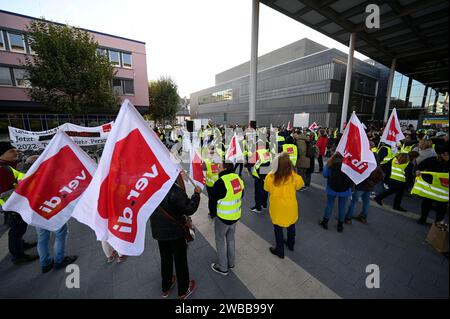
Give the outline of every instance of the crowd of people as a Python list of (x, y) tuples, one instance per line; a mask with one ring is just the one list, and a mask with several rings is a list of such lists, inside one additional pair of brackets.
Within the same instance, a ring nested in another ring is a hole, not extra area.
[[(342, 233), (345, 224), (350, 225), (354, 219), (364, 224), (368, 223), (369, 205), (371, 197), (381, 206), (386, 197), (395, 195), (393, 209), (400, 211), (407, 210), (401, 206), (404, 194), (414, 188), (416, 179), (422, 179), (436, 188), (445, 187), (434, 182), (436, 174), (447, 173), (447, 195), (448, 191), (448, 132), (443, 130), (416, 130), (412, 127), (404, 128), (405, 139), (394, 149), (381, 142), (382, 130), (371, 126), (366, 131), (372, 151), (377, 161), (377, 167), (366, 180), (356, 185), (341, 169), (343, 158), (336, 150), (342, 135), (337, 129), (323, 128), (312, 130), (305, 128), (281, 128), (276, 135), (275, 144), (269, 143), (272, 128), (264, 128), (267, 139), (256, 138), (254, 146), (246, 136), (260, 131), (247, 127), (232, 127), (241, 129), (244, 133), (238, 142), (242, 151), (242, 161), (231, 163), (223, 160), (227, 149), (224, 126), (207, 125), (198, 132), (206, 181), (206, 192), (208, 196), (208, 217), (214, 220), (217, 260), (211, 263), (211, 270), (225, 276), (235, 268), (235, 230), (242, 213), (242, 199), (245, 187), (242, 175), (244, 167), (254, 180), (254, 205), (249, 209), (256, 214), (260, 214), (268, 208), (274, 231), (275, 245), (269, 248), (270, 253), (281, 258), (285, 257), (284, 245), (293, 252), (295, 245), (296, 224), (299, 214), (298, 192), (308, 191), (313, 173), (322, 174), (326, 181), (327, 202), (319, 225), (326, 230), (337, 198), (338, 204), (338, 232)], [(184, 300), (194, 291), (196, 284), (189, 276), (184, 224), (187, 216), (194, 214), (199, 206), (201, 189), (197, 187), (191, 197), (187, 195), (183, 177), (181, 174), (150, 219), (153, 238), (157, 240), (161, 259), (162, 297), (168, 297), (173, 286), (177, 283), (179, 297)], [(67, 224), (55, 232), (54, 258), (49, 254), (48, 243), (51, 232), (37, 228), (37, 242), (31, 243), (22, 241), (28, 226), (17, 212), (4, 212), (6, 222), (9, 226), (9, 248), (13, 263), (18, 264), (39, 259), (42, 272), (46, 273), (52, 269), (60, 269), (75, 261), (77, 256), (65, 255), (65, 243), (67, 236)], [(8, 142), (0, 142), (0, 192), (2, 205), (38, 155), (34, 154), (19, 161), (19, 151)], [(436, 210), (436, 222), (442, 221), (448, 209), (448, 201), (428, 196), (422, 197), (421, 214), (418, 223), (425, 224), (430, 211)], [(168, 133), (163, 129), (155, 128), (155, 132), (169, 149), (182, 142), (184, 130)], [(107, 262), (122, 262), (126, 259), (106, 242), (101, 243)], [(357, 202), (361, 199), (363, 203), (361, 213), (354, 216)], [(38, 256), (24, 252), (37, 245)], [(283, 233), (285, 228), (287, 233), (287, 240)], [(176, 152), (184, 152), (179, 147)]]

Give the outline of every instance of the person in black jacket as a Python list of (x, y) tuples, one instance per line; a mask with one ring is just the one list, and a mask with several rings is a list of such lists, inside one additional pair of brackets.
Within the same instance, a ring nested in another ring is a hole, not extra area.
[(195, 281), (189, 279), (189, 272), (187, 258), (187, 245), (183, 226), (185, 215), (189, 216), (195, 213), (198, 208), (200, 200), (200, 189), (196, 187), (194, 193), (190, 199), (187, 195), (181, 177), (173, 185), (159, 206), (151, 216), (150, 220), (153, 238), (157, 240), (160, 252), (161, 260), (162, 290), (162, 297), (168, 297), (170, 290), (175, 285), (175, 277), (173, 277), (173, 264), (175, 261), (176, 278), (178, 289), (178, 294), (181, 299), (186, 299), (192, 292), (195, 288)]

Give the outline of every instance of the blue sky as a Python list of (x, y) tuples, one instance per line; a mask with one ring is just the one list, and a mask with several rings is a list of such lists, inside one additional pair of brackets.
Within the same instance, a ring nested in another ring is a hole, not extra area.
[[(215, 74), (249, 60), (250, 54), (251, 0), (130, 0), (126, 1), (110, 0), (0, 0), (0, 9), (50, 20), (97, 31), (116, 35), (146, 42), (148, 78), (152, 80), (162, 76), (171, 76), (179, 86), (179, 93), (182, 97), (194, 92), (214, 85)], [(311, 29), (261, 4), (260, 9), (259, 40), (259, 56), (305, 37), (329, 47), (334, 47), (348, 53), (348, 48), (334, 40)], [(365, 58), (356, 52), (356, 58)]]

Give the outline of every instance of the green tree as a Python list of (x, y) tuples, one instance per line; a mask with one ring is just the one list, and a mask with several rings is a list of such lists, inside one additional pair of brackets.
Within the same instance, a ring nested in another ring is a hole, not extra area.
[(97, 53), (98, 45), (88, 32), (68, 26), (62, 26), (42, 21), (34, 21), (27, 27), (30, 46), (37, 55), (26, 58), (25, 63), (27, 78), (31, 83), (29, 94), (32, 100), (41, 103), (56, 112), (62, 112), (72, 114), (111, 111), (117, 109), (119, 102), (118, 96), (113, 93), (112, 84), (114, 69), (106, 57)]
[(169, 77), (162, 77), (156, 81), (150, 81), (149, 86), (149, 112), (153, 119), (159, 121), (172, 121), (179, 109), (179, 104), (180, 98), (177, 91), (178, 88), (175, 82)]

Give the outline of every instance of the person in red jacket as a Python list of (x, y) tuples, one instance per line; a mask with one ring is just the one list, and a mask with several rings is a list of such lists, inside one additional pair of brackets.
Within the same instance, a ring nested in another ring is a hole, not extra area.
[(319, 132), (319, 137), (316, 143), (317, 148), (318, 146), (319, 152), (318, 160), (319, 168), (319, 172), (320, 174), (323, 170), (323, 156), (325, 155), (327, 144), (328, 146), (328, 138), (326, 134), (325, 130), (321, 129)]

